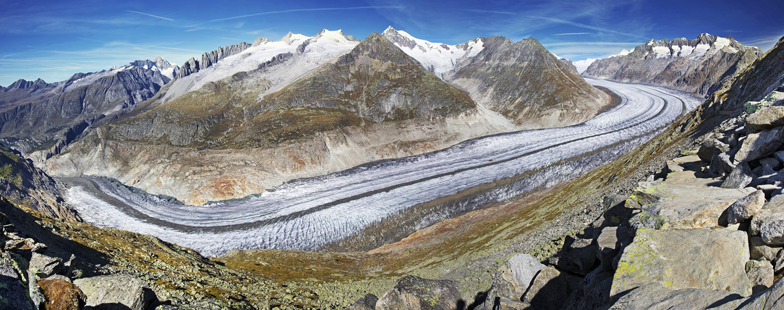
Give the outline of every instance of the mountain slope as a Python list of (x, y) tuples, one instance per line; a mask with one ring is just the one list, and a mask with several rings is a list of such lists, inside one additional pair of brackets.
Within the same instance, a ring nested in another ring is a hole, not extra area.
[(35, 82), (20, 80), (7, 88), (0, 90), (0, 137), (24, 153), (42, 151), (33, 159), (39, 162), (56, 153), (82, 133), (90, 125), (109, 115), (118, 115), (132, 109), (136, 105), (154, 96), (177, 72), (177, 67), (159, 57), (156, 61), (144, 60), (136, 61), (121, 67), (116, 67), (111, 70), (84, 74), (79, 72), (66, 81), (49, 84), (40, 79)]
[(568, 60), (560, 59), (548, 51), (535, 39), (527, 39), (514, 43), (510, 40), (502, 37), (478, 38), (460, 45), (449, 45), (418, 39), (403, 31), (398, 31), (389, 26), (383, 36), (407, 54), (417, 60), (427, 69), (451, 84), (468, 92), (471, 97), (482, 109), (487, 109), (499, 113), (519, 129), (568, 126), (584, 121), (592, 117), (608, 103), (608, 96), (587, 84)]
[(725, 38), (703, 33), (694, 40), (679, 38), (671, 41), (667, 39), (656, 41), (652, 39), (645, 44), (638, 46), (629, 53), (622, 53), (617, 56), (597, 60), (590, 65), (582, 75), (588, 77), (632, 83), (639, 83), (662, 86), (680, 90), (703, 96), (709, 95), (718, 89), (734, 75), (742, 71), (762, 54), (759, 48), (745, 46), (730, 37)]
[[(509, 130), (487, 114), (478, 110), (468, 95), (444, 82), (377, 33), (358, 43), (339, 32), (323, 32), (313, 37), (288, 36), (277, 42), (258, 40), (259, 44), (239, 54), (225, 58), (207, 69), (176, 80), (143, 111), (108, 123), (76, 143), (63, 154), (47, 161), (47, 171), (60, 176), (97, 175), (108, 176), (152, 193), (173, 196), (189, 204), (201, 204), (213, 200), (238, 198), (262, 192), (292, 179), (315, 176), (342, 170), (374, 160), (418, 154), (443, 148), (473, 137)], [(169, 97), (169, 93), (191, 88), (203, 82), (203, 86), (191, 91)]]
[(474, 57), (459, 63), (455, 70), (445, 75), (446, 80), (469, 92), (475, 101), (504, 116), (520, 128), (560, 127), (579, 123), (593, 117), (610, 101), (607, 95), (585, 82), (572, 65), (563, 63), (543, 47), (536, 39), (530, 38), (514, 43), (510, 40), (502, 37), (492, 37), (484, 40), (484, 49)]

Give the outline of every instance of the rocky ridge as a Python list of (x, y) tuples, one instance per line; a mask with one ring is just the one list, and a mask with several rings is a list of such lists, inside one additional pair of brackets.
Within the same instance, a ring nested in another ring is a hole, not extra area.
[(730, 37), (720, 37), (704, 33), (692, 41), (684, 38), (657, 40), (651, 40), (634, 48), (631, 52), (622, 53), (616, 56), (594, 61), (582, 74), (587, 77), (630, 83), (638, 83), (661, 86), (684, 91), (701, 96), (707, 96), (717, 90), (736, 74), (741, 72), (756, 60), (763, 52), (758, 48), (745, 46)]
[(133, 110), (135, 106), (152, 97), (175, 75), (179, 68), (158, 56), (155, 61), (141, 60), (106, 71), (87, 73), (78, 73), (65, 81), (49, 84), (40, 79), (35, 82), (20, 80), (8, 87), (0, 90), (0, 137), (7, 144), (27, 155), (39, 164), (60, 151), (87, 131), (89, 126), (96, 124), (107, 118), (113, 118)]

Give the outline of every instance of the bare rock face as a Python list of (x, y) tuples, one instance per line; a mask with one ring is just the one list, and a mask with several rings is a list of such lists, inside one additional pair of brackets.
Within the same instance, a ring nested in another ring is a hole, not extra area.
[(659, 283), (655, 282), (634, 289), (629, 293), (623, 296), (608, 309), (617, 310), (652, 309), (705, 309), (722, 306), (726, 306), (729, 310), (740, 303), (739, 295), (720, 289), (709, 289), (689, 288), (673, 289)]
[(495, 303), (500, 302), (502, 298), (507, 298), (513, 300), (519, 300), (527, 290), (536, 276), (545, 266), (528, 254), (516, 254), (507, 261), (495, 275), (491, 289), (488, 293), (484, 305), (484, 309), (493, 309)]
[(99, 276), (74, 280), (74, 284), (87, 296), (86, 306), (99, 307), (105, 304), (120, 304), (132, 310), (145, 310), (149, 301), (144, 290), (144, 284), (138, 279), (128, 275), (114, 274), (116, 275)]
[(752, 289), (755, 294), (764, 290), (772, 286), (774, 282), (774, 266), (767, 260), (749, 260), (746, 265), (746, 272), (752, 284)]
[(460, 300), (460, 294), (453, 282), (448, 280), (433, 280), (425, 279), (414, 276), (407, 276), (398, 280), (394, 288), (383, 295), (376, 304), (376, 309), (381, 310), (403, 309), (420, 310), (447, 310), (456, 309)]
[(774, 153), (781, 145), (781, 141), (784, 136), (784, 129), (780, 128), (763, 131), (759, 133), (753, 133), (748, 135), (744, 141), (739, 151), (735, 155), (735, 161), (738, 162), (759, 159)]
[(657, 282), (673, 289), (691, 288), (704, 289), (719, 289), (745, 296), (752, 295), (752, 285), (744, 269), (749, 257), (749, 249), (745, 232), (722, 229), (695, 229), (662, 231), (658, 230), (642, 229), (638, 230), (634, 241), (624, 250), (613, 280), (611, 295), (622, 293), (651, 282)]
[(649, 84), (676, 89), (702, 96), (708, 95), (717, 90), (737, 72), (741, 72), (763, 54), (760, 49), (755, 47), (747, 47), (730, 37), (724, 38), (702, 33), (694, 40), (688, 40), (681, 38), (670, 40), (666, 39), (657, 41), (652, 39), (645, 44), (635, 47), (630, 53), (597, 60), (590, 65), (582, 75), (600, 79), (607, 79), (621, 82)]
[(739, 223), (749, 219), (762, 209), (762, 208), (766, 202), (764, 191), (758, 190), (740, 199), (734, 203), (727, 209), (728, 213), (728, 222), (731, 224)]

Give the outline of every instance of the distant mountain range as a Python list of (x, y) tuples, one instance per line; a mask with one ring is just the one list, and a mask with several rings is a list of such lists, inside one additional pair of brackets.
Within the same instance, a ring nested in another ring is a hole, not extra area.
[(684, 91), (701, 96), (707, 96), (717, 90), (737, 73), (746, 68), (762, 55), (762, 51), (756, 47), (747, 47), (730, 37), (720, 37), (704, 33), (693, 40), (682, 38), (671, 40), (651, 40), (644, 44), (636, 47), (631, 51), (622, 51), (619, 55), (595, 61), (583, 72), (583, 76), (600, 79), (607, 79), (621, 82), (638, 83), (661, 86)]
[[(48, 172), (58, 176), (94, 175), (111, 177), (154, 194), (173, 196), (188, 204), (202, 204), (209, 201), (239, 198), (272, 189), (289, 180), (326, 174), (384, 158), (396, 158), (441, 149), (470, 138), (515, 130), (565, 126), (583, 122), (608, 106), (610, 96), (586, 83), (571, 62), (551, 54), (533, 37), (516, 42), (502, 37), (476, 38), (458, 46), (429, 42), (390, 27), (381, 34), (373, 34), (361, 41), (341, 32), (324, 30), (313, 36), (290, 33), (276, 41), (260, 37), (251, 44), (241, 43), (208, 52), (177, 67), (160, 58), (153, 61), (139, 61), (108, 71), (74, 76), (68, 81), (52, 84), (22, 81), (2, 90), (2, 129), (0, 137)], [(658, 83), (678, 89), (693, 86), (692, 92), (709, 91), (721, 74), (709, 72), (699, 75), (716, 63), (736, 69), (755, 59), (759, 52), (729, 39), (704, 36), (692, 41), (652, 41), (624, 55), (592, 63), (584, 75), (617, 80), (621, 73), (636, 67), (675, 69), (679, 65), (693, 73), (687, 82), (662, 83), (665, 74), (648, 74), (656, 78), (626, 82)], [(62, 109), (50, 103), (61, 97), (73, 98)]]

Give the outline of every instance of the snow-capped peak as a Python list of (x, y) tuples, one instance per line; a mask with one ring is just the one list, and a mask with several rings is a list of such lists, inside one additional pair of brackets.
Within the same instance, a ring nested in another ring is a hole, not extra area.
[(317, 34), (313, 36), (310, 40), (317, 39), (322, 39), (329, 40), (340, 43), (356, 42), (360, 41), (349, 35), (345, 35), (341, 30), (331, 31), (324, 29)]
[(582, 74), (591, 64), (597, 60), (597, 59), (588, 58), (590, 59), (575, 61), (573, 63), (577, 69), (578, 73)]
[(284, 42), (289, 45), (293, 43), (299, 42), (300, 43), (305, 40), (309, 38), (310, 37), (305, 36), (300, 33), (296, 34), (291, 33), (293, 32), (287, 32), (289, 33), (279, 40), (279, 42)]
[(456, 64), (461, 60), (465, 58), (471, 58), (477, 55), (484, 48), (484, 41), (477, 39), (458, 45), (449, 45), (441, 43), (435, 43), (416, 38), (405, 31), (395, 29), (390, 26), (381, 34), (388, 40), (397, 46), (408, 55), (420, 62), (427, 69), (443, 79), (443, 74), (454, 69)]

